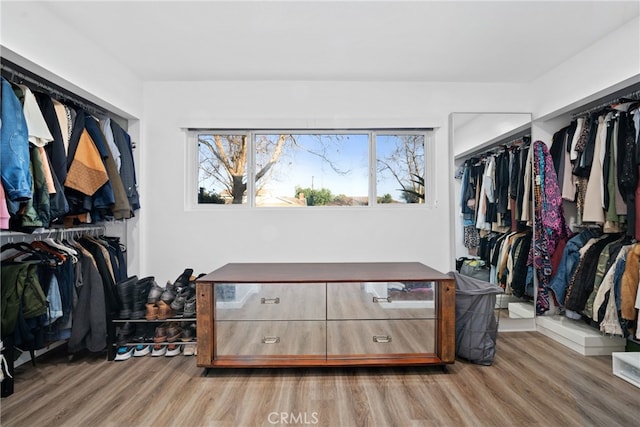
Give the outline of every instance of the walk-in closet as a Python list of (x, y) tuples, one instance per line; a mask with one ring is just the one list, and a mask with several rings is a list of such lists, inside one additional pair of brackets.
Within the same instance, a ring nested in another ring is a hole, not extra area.
[[(636, 211), (637, 163), (635, 150), (638, 145), (640, 86), (632, 81), (621, 83), (580, 102), (534, 120), (534, 134), (544, 141), (549, 151), (547, 159), (555, 176), (554, 191), (548, 193), (548, 206), (554, 206), (557, 226), (542, 228), (547, 242), (538, 237), (541, 260), (546, 258), (550, 268), (541, 270), (537, 277), (547, 288), (547, 304), (537, 306), (537, 323), (539, 331), (555, 338), (583, 354), (592, 355), (622, 352), (628, 346), (637, 346), (637, 310), (633, 309), (637, 299), (637, 286), (634, 250), (637, 240)], [(548, 246), (549, 242), (553, 242), (553, 251)]]
[(457, 426), (623, 427), (640, 424), (640, 3), (636, 0), (323, 1), (257, 0), (229, 1), (35, 1), (1, 0), (0, 29), (0, 176), (1, 316), (0, 357), (0, 424), (4, 427), (41, 426)]

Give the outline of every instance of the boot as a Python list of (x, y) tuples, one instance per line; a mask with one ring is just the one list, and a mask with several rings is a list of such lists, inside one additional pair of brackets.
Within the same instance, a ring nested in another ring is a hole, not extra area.
[(119, 312), (119, 319), (130, 319), (132, 315), (134, 303), (134, 288), (135, 284), (138, 280), (137, 276), (133, 276), (120, 282), (116, 285), (117, 292), (120, 299), (121, 304), (121, 308)]
[(132, 319), (141, 319), (145, 317), (146, 311), (146, 306), (149, 293), (151, 288), (154, 281), (154, 277), (146, 277), (137, 281), (134, 286), (133, 308)]
[(176, 289), (177, 292), (178, 288), (188, 286), (190, 281), (191, 276), (193, 273), (193, 269), (189, 268), (186, 268), (180, 275), (173, 284)]

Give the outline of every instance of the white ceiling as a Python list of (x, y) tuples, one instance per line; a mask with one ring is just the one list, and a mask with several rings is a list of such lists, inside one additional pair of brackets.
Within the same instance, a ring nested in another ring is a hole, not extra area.
[(530, 82), (640, 14), (640, 1), (466, 1), (104, 1), (49, 1), (42, 5), (100, 46), (145, 81), (156, 80), (347, 80), (485, 82)]

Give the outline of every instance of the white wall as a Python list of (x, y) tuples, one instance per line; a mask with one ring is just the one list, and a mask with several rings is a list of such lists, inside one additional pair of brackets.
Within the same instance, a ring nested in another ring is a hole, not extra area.
[(23, 66), (21, 58), (31, 61), (23, 65), (30, 70), (92, 101), (128, 119), (142, 117), (142, 81), (123, 64), (119, 63), (105, 51), (94, 44), (83, 34), (74, 29), (51, 12), (46, 2), (3, 2), (0, 17), (0, 43), (3, 47), (2, 56)]
[(611, 92), (625, 85), (640, 81), (640, 17), (636, 17), (625, 25), (616, 30), (531, 83), (532, 103), (534, 119), (556, 114), (561, 110), (569, 110), (574, 107), (585, 104), (593, 99)]
[[(173, 279), (186, 267), (194, 268), (196, 272), (208, 272), (228, 262), (331, 261), (420, 261), (444, 271), (452, 269), (450, 232), (451, 216), (449, 203), (450, 161), (448, 118), (451, 111), (529, 111), (528, 95), (521, 85), (480, 84), (338, 82), (155, 82), (145, 84), (142, 156), (142, 199), (145, 207), (141, 215), (143, 242), (142, 274), (155, 275), (160, 284)], [(420, 126), (437, 127), (435, 138), (435, 184), (437, 204), (433, 209), (417, 209), (413, 206), (369, 208), (236, 209), (223, 207), (214, 211), (188, 211), (184, 205), (186, 142), (184, 127), (348, 128), (362, 126)]]
[(485, 147), (493, 145), (500, 142), (503, 143), (509, 142), (511, 137), (515, 138), (518, 134), (531, 125), (531, 113), (511, 113), (456, 113), (453, 117), (453, 153), (456, 158), (462, 157), (476, 153)]

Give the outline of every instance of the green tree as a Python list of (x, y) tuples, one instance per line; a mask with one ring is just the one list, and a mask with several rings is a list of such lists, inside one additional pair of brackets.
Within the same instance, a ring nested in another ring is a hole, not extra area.
[(307, 206), (322, 206), (330, 204), (334, 199), (334, 197), (329, 189), (324, 188), (316, 189), (296, 187), (295, 196), (298, 197), (302, 193), (306, 200)]
[(222, 204), (225, 203), (224, 199), (218, 194), (214, 192), (209, 192), (204, 189), (206, 188), (200, 187), (198, 197), (198, 203)]
[(389, 204), (394, 202), (393, 198), (392, 198), (391, 194), (387, 193), (382, 196), (377, 198), (377, 203), (382, 204)]

